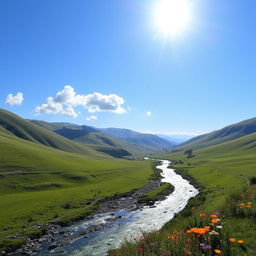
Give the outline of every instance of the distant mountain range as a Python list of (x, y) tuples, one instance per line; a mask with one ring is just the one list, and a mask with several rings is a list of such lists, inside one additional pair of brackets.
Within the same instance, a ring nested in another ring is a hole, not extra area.
[(176, 144), (169, 141), (161, 138), (155, 135), (147, 134), (140, 133), (126, 129), (112, 128), (102, 129), (89, 126), (85, 125), (78, 125), (70, 123), (49, 123), (44, 121), (34, 120), (29, 120), (34, 124), (38, 125), (66, 138), (80, 143), (89, 145), (97, 150), (106, 151), (102, 147), (106, 146), (109, 147), (118, 147), (123, 149), (132, 154), (151, 153), (155, 153), (166, 150), (172, 147)]

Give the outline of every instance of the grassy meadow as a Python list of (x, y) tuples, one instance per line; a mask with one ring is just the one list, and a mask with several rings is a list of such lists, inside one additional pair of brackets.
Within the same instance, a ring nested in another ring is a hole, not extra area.
[(6, 134), (0, 133), (1, 140), (0, 147), (0, 191), (1, 195), (0, 202), (0, 240), (8, 236), (32, 226), (39, 222), (48, 222), (53, 221), (65, 224), (85, 216), (95, 210), (98, 206), (98, 202), (104, 198), (123, 194), (143, 186), (152, 175), (152, 165), (150, 161), (135, 161), (113, 158), (99, 154), (92, 156), (88, 156), (66, 152), (28, 141)]
[[(187, 255), (201, 255), (252, 256), (256, 255), (256, 185), (249, 185), (248, 182), (252, 176), (256, 176), (256, 161), (255, 157), (256, 153), (255, 140), (256, 135), (252, 134), (232, 141), (202, 149), (193, 151), (194, 157), (188, 159), (184, 152), (168, 153), (158, 156), (159, 157), (172, 160), (172, 165), (176, 170), (200, 189), (199, 195), (190, 200), (186, 208), (160, 230), (142, 235), (135, 243), (124, 243), (121, 249), (111, 251), (109, 255), (113, 256), (134, 255), (142, 256), (174, 255), (178, 256)], [(210, 215), (218, 212), (217, 223), (212, 223)], [(194, 231), (198, 229), (203, 229), (210, 226), (210, 231), (201, 231), (205, 234), (198, 234)], [(191, 228), (195, 228), (193, 232), (187, 233)]]

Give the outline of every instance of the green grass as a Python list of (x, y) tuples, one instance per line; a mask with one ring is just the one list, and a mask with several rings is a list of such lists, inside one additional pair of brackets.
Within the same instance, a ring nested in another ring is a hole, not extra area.
[(111, 158), (99, 156), (88, 156), (70, 153), (62, 151), (39, 144), (25, 140), (7, 134), (3, 135), (0, 131), (0, 191), (1, 195), (0, 202), (0, 239), (33, 225), (38, 222), (48, 222), (57, 219), (63, 223), (67, 223), (79, 219), (95, 210), (97, 204), (90, 206), (93, 201), (118, 194), (122, 194), (144, 186), (152, 174), (151, 161), (135, 161)]
[[(168, 235), (176, 231), (183, 232), (188, 228), (194, 225), (199, 225), (198, 217), (201, 212), (211, 213), (218, 212), (222, 213), (223, 227), (223, 231), (226, 238), (233, 237), (240, 239), (245, 240), (246, 251), (236, 243), (230, 253), (229, 247), (228, 243), (222, 245), (224, 251), (222, 255), (237, 255), (252, 256), (256, 255), (256, 244), (255, 239), (256, 221), (256, 189), (255, 185), (248, 186), (248, 179), (255, 175), (256, 165), (256, 134), (254, 133), (234, 140), (217, 145), (198, 150), (193, 150), (194, 157), (187, 159), (183, 152), (161, 154), (158, 158), (176, 160), (173, 166), (182, 175), (201, 188), (199, 195), (189, 201), (187, 207), (172, 220), (165, 225), (159, 232), (159, 236), (157, 232), (146, 234), (135, 243), (126, 243), (118, 250), (113, 250), (110, 255), (135, 255), (141, 255), (137, 248), (142, 248), (147, 256), (160, 255), (165, 255), (169, 249), (171, 255), (186, 255), (183, 250), (178, 251), (178, 244), (171, 249), (167, 239)], [(253, 204), (253, 209), (239, 209), (238, 203), (251, 201)], [(201, 255), (196, 246), (194, 248), (191, 255)], [(155, 243), (154, 248), (149, 246), (150, 243)], [(216, 255), (213, 251), (211, 255)]]
[(1, 127), (0, 131), (2, 136), (6, 136), (10, 137), (11, 135), (15, 138), (20, 138), (29, 141), (47, 146), (69, 152), (81, 154), (85, 155), (98, 156), (103, 155), (88, 146), (66, 139), (66, 138), (56, 134), (53, 132), (32, 123), (12, 113), (2, 109), (0, 109), (0, 127)]
[(160, 186), (153, 190), (140, 197), (138, 200), (139, 203), (143, 203), (151, 201), (157, 201), (160, 195), (161, 196), (166, 196), (173, 192), (174, 188), (170, 183), (161, 183)]
[(241, 122), (234, 124), (228, 126), (216, 131), (198, 136), (191, 139), (179, 146), (175, 147), (175, 148), (170, 150), (170, 152), (184, 151), (186, 149), (198, 149), (208, 147), (215, 145), (220, 144), (237, 139), (256, 132), (256, 118), (250, 118), (252, 119), (245, 120)]

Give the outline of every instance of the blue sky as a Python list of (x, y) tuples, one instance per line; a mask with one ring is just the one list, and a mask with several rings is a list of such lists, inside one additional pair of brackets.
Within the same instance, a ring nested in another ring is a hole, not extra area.
[[(236, 122), (255, 116), (256, 75), (256, 23), (255, 16), (256, 2), (252, 0), (241, 1), (235, 0), (187, 0), (192, 6), (193, 19), (185, 31), (176, 38), (166, 39), (160, 36), (153, 25), (152, 14), (153, 5), (159, 0), (30, 0), (1, 0), (0, 13), (0, 106), (26, 118), (50, 121), (64, 121), (101, 127), (117, 127), (143, 131), (174, 133), (194, 133), (211, 131)], [(14, 98), (20, 91), (23, 95), (23, 102), (20, 96)], [(72, 103), (67, 103), (69, 95), (73, 99)]]

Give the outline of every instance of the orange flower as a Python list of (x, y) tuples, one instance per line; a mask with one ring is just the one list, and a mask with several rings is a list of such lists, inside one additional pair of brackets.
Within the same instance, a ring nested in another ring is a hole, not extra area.
[(201, 218), (205, 218), (206, 216), (206, 214), (204, 213), (200, 213), (199, 217)]
[(216, 254), (221, 254), (223, 252), (221, 251), (222, 250), (216, 249), (214, 250)]
[(247, 208), (251, 208), (252, 206), (248, 204), (247, 207)]
[(241, 203), (240, 205), (241, 207), (245, 207), (245, 203)]
[(211, 222), (215, 224), (219, 222), (218, 221), (217, 219), (212, 219), (212, 221)]
[(207, 232), (211, 231), (210, 230), (210, 226), (206, 226), (204, 227)]
[(213, 214), (212, 213), (211, 218), (215, 218), (214, 219), (219, 217), (215, 214)]
[(171, 240), (171, 235), (169, 235), (167, 236), (168, 240)]
[(195, 207), (192, 207), (191, 210), (195, 210)]
[(238, 240), (237, 242), (240, 244), (244, 244), (244, 240)]
[(237, 241), (236, 240), (235, 238), (230, 238), (229, 241), (233, 243)]

